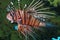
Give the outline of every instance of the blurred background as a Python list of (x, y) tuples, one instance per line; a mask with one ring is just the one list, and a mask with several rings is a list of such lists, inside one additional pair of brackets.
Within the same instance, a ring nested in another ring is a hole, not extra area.
[[(53, 15), (55, 16), (45, 20), (48, 22), (50, 22), (55, 25), (57, 26), (55, 27), (47, 27), (43, 28), (43, 30), (42, 31), (36, 30), (34, 31), (39, 35), (39, 39), (36, 40), (51, 40), (52, 37), (57, 38), (59, 35), (60, 37), (60, 0), (43, 0), (43, 1), (46, 5), (45, 6), (53, 7), (51, 10), (52, 12), (53, 10), (56, 15)], [(23, 35), (20, 35), (22, 34), (18, 35), (19, 33), (16, 31), (15, 31), (13, 27), (15, 24), (11, 24), (6, 18), (7, 13), (6, 9), (10, 2), (11, 1), (13, 2), (16, 7), (17, 5), (17, 0), (4, 0), (0, 0), (0, 40), (24, 40), (23, 37), (24, 39)], [(24, 4), (30, 5), (28, 4), (33, 0), (21, 0), (21, 5), (23, 8)], [(20, 36), (21, 36), (21, 37), (20, 38)], [(32, 40), (32, 39), (31, 38), (31, 40)]]

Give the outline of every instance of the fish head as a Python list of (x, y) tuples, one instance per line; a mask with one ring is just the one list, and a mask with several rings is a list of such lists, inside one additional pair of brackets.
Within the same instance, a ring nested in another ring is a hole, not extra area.
[(6, 17), (12, 24), (14, 22), (11, 15), (10, 14), (9, 12)]

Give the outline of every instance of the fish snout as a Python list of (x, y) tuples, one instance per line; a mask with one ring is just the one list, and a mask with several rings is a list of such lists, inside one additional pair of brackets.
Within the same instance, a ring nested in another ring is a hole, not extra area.
[(12, 24), (13, 22), (12, 16), (8, 13), (6, 17), (9, 21), (11, 21)]

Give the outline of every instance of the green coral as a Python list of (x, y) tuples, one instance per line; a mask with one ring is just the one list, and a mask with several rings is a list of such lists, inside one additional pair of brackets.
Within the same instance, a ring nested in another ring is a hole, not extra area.
[(51, 3), (50, 4), (55, 6), (55, 7), (59, 6), (57, 5), (60, 4), (60, 0), (47, 0)]

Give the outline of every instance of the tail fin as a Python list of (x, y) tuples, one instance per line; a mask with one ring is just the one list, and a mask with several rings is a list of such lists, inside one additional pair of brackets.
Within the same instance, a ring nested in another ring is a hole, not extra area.
[(55, 27), (55, 25), (51, 23), (47, 22), (40, 22), (39, 26), (48, 27)]
[(46, 27), (54, 27), (57, 26), (51, 23), (47, 22), (46, 25)]

